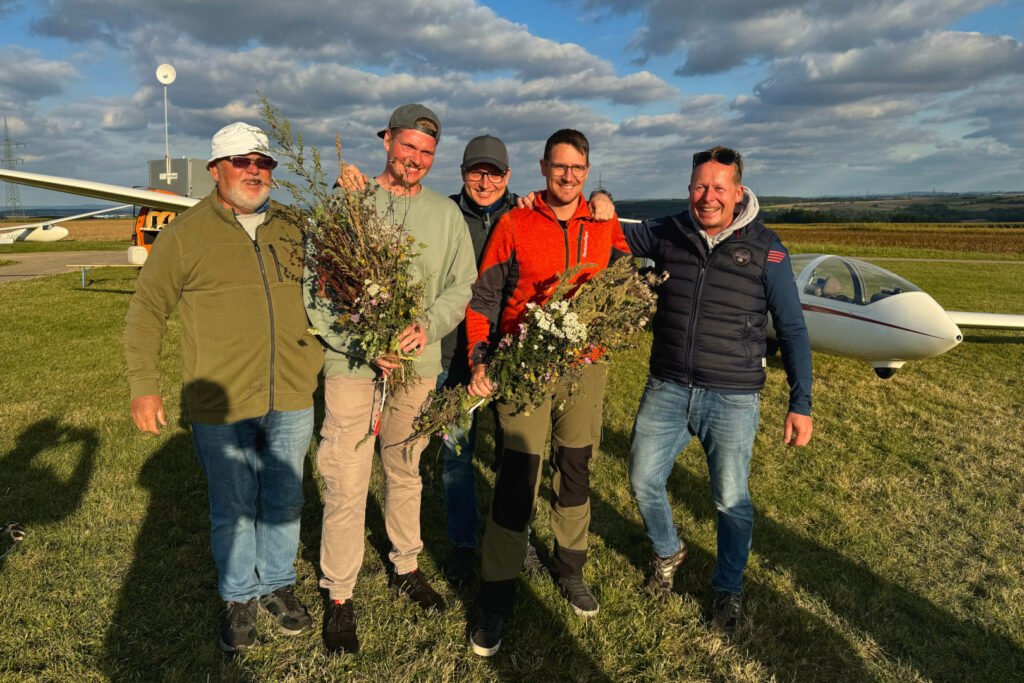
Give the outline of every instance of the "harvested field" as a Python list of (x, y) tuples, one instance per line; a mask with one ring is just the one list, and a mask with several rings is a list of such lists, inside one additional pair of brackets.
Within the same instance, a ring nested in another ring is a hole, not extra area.
[(1024, 228), (1016, 224), (973, 224), (969, 226), (934, 224), (775, 224), (768, 226), (776, 231), (786, 245), (817, 244), (827, 244), (860, 247), (891, 247), (973, 253), (1001, 254), (1007, 256), (1024, 256)]
[[(121, 219), (85, 219), (68, 222), (63, 226), (68, 228), (69, 234), (65, 241), (87, 242), (92, 241), (117, 241), (122, 240), (126, 242), (130, 239), (134, 219), (125, 218)], [(11, 221), (6, 220), (0, 221), (0, 227), (8, 225), (16, 225), (34, 221), (20, 219)]]

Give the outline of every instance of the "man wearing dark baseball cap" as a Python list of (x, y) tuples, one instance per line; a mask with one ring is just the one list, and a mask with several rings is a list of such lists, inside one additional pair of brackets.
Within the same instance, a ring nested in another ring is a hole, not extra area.
[(413, 439), (413, 422), (442, 370), (440, 341), (462, 321), (476, 275), (472, 244), (461, 212), (453, 201), (420, 184), (432, 166), (441, 128), (439, 117), (423, 104), (406, 104), (393, 111), (387, 127), (379, 133), (386, 151), (386, 168), (375, 178), (365, 180), (378, 217), (389, 224), (402, 226), (415, 243), (425, 245), (410, 264), (410, 277), (424, 285), (420, 317), (398, 336), (399, 352), (419, 355), (418, 378), (405, 380), (403, 389), (388, 395), (383, 409), (377, 393), (381, 379), (397, 366), (383, 359), (366, 357), (359, 338), (330, 332), (335, 317), (307, 287), (305, 292), (308, 320), (321, 334), (325, 349), (325, 414), (317, 460), (318, 469), (326, 483), (321, 548), (322, 588), (328, 592), (332, 603), (323, 632), (324, 647), (330, 654), (359, 651), (354, 600), (356, 581), (364, 554), (366, 501), (376, 438), (364, 438), (367, 424), (379, 424), (380, 454), (387, 485), (384, 515), (391, 546), (388, 571), (389, 589), (428, 610), (445, 610), (445, 602), (418, 568), (418, 556), (423, 547), (420, 530), (421, 484), (419, 457), (430, 438)]
[(441, 124), (435, 113), (424, 105), (412, 103), (400, 106), (391, 115), (387, 128), (378, 131), (377, 136), (383, 139), (387, 133), (400, 129), (417, 130), (433, 138), (436, 144), (440, 139)]

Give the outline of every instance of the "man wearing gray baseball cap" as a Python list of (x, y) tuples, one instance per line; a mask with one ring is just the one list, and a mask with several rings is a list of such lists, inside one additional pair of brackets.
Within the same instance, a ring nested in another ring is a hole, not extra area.
[(331, 602), (323, 632), (324, 647), (330, 654), (359, 651), (353, 594), (364, 551), (366, 501), (376, 438), (365, 438), (366, 426), (379, 420), (380, 453), (387, 484), (384, 517), (391, 545), (388, 585), (396, 595), (407, 597), (425, 609), (442, 610), (447, 606), (418, 567), (418, 556), (423, 547), (420, 532), (420, 502), (422, 483), (419, 472), (419, 457), (429, 438), (412, 441), (413, 422), (441, 370), (441, 340), (462, 321), (476, 274), (473, 246), (461, 213), (456, 203), (420, 184), (432, 166), (442, 124), (436, 114), (423, 104), (407, 104), (396, 109), (380, 134), (387, 155), (384, 171), (374, 179), (367, 180), (377, 214), (388, 223), (401, 225), (416, 243), (425, 245), (409, 267), (412, 278), (423, 284), (422, 316), (399, 335), (400, 352), (418, 354), (418, 379), (405, 381), (402, 390), (389, 395), (383, 411), (375, 398), (380, 379), (397, 366), (381, 358), (366, 358), (358, 339), (330, 333), (333, 317), (328, 306), (324, 306), (309, 287), (305, 293), (308, 317), (316, 329), (327, 330), (322, 339), (326, 349), (325, 380), (325, 414), (317, 463), (326, 484), (321, 552), (322, 586), (329, 594)]
[(131, 394), (130, 415), (140, 431), (156, 434), (167, 424), (159, 388), (160, 349), (170, 314), (177, 307), (181, 318), (184, 410), (189, 416), (195, 450), (208, 482), (212, 552), (218, 571), (218, 591), (226, 607), (220, 635), (220, 648), (228, 652), (244, 652), (255, 643), (258, 606), (270, 613), (279, 631), (293, 636), (311, 628), (312, 618), (293, 592), (303, 493), (301, 477), (313, 430), (313, 393), (324, 357), (320, 346), (308, 330), (300, 289), (303, 235), (300, 227), (285, 220), (284, 207), (269, 199), (272, 169), (277, 165), (261, 129), (236, 121), (214, 134), (208, 168), (217, 187), (203, 200), (174, 219), (160, 233), (137, 280), (126, 318), (125, 351)]

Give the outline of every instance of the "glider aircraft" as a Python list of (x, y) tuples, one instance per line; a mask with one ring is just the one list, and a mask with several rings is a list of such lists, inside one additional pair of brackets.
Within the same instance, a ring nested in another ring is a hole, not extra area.
[[(139, 189), (54, 176), (0, 169), (0, 180), (99, 199), (124, 202), (142, 207), (132, 237), (132, 245), (128, 251), (128, 261), (133, 265), (142, 265), (159, 230), (178, 213), (201, 201), (197, 198), (178, 195), (164, 191)], [(68, 232), (62, 227), (63, 234), (50, 241), (63, 238)], [(107, 212), (112, 209), (102, 209), (93, 213)]]
[[(937, 356), (959, 344), (964, 338), (958, 326), (987, 328), (1024, 329), (1024, 315), (1015, 315), (946, 311), (927, 293), (903, 278), (876, 265), (855, 258), (829, 255), (790, 255), (813, 351), (866, 360), (880, 378), (887, 379), (907, 361)], [(129, 263), (141, 265), (160, 229), (178, 213), (197, 203), (199, 199), (159, 191), (128, 188), (100, 183), (0, 169), (0, 180), (107, 200), (126, 202), (142, 207), (129, 252)], [(773, 325), (769, 325), (769, 336), (774, 334)], [(774, 341), (772, 337), (768, 344), (771, 352)]]
[(50, 242), (59, 241), (68, 235), (68, 229), (56, 223), (66, 222), (122, 209), (129, 208), (131, 204), (126, 204), (110, 209), (106, 208), (98, 210), (52, 220), (20, 225), (0, 227), (0, 244), (12, 243), (16, 241), (37, 242)]
[[(866, 360), (880, 378), (887, 379), (907, 361), (937, 356), (958, 345), (964, 339), (959, 326), (995, 329), (1024, 329), (1024, 315), (946, 311), (929, 295), (905, 279), (876, 265), (851, 257), (814, 254), (797, 254), (790, 257), (812, 347), (815, 351)], [(774, 336), (774, 327), (769, 325), (769, 334)]]

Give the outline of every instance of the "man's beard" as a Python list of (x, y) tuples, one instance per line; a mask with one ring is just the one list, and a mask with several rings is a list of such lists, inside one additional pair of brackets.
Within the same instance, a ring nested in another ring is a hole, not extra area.
[[(422, 168), (396, 159), (392, 159), (392, 168), (394, 169), (396, 178), (403, 187), (409, 189), (417, 185), (422, 174)], [(410, 180), (410, 176), (415, 177), (414, 181)]]
[(240, 183), (237, 185), (228, 186), (225, 196), (229, 203), (243, 213), (250, 213), (254, 212), (262, 206), (266, 201), (269, 195), (270, 189), (269, 184), (261, 183), (261, 191), (255, 198), (248, 194), (244, 190), (246, 183)]

